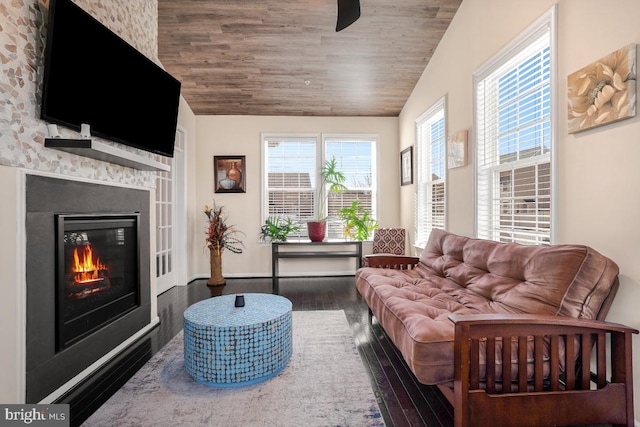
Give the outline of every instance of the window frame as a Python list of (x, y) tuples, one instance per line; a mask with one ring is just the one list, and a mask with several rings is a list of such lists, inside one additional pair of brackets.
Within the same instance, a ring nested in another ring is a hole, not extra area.
[[(269, 202), (268, 149), (267, 151), (269, 141), (279, 140), (283, 142), (292, 141), (313, 140), (315, 144), (315, 155), (314, 176), (310, 177), (312, 191), (315, 196), (317, 192), (321, 168), (327, 158), (327, 142), (339, 142), (341, 138), (348, 142), (361, 140), (372, 143), (371, 154), (371, 182), (372, 202), (371, 209), (373, 217), (377, 219), (378, 205), (378, 163), (379, 135), (375, 134), (313, 133), (261, 133), (261, 165), (262, 169), (261, 202), (261, 221), (263, 225), (269, 215)], [(292, 237), (307, 238), (307, 228), (303, 226), (299, 232), (291, 234)], [(315, 211), (317, 204), (313, 202), (313, 217), (306, 218), (298, 217), (304, 225), (304, 221), (311, 220), (317, 216)], [(335, 239), (340, 237), (330, 232), (331, 227), (327, 229), (327, 239)], [(323, 216), (327, 215), (329, 207), (327, 202), (324, 207), (326, 211)], [(348, 181), (345, 185), (349, 186)]]
[[(371, 192), (371, 216), (377, 220), (378, 216), (378, 156), (379, 136), (376, 134), (329, 134), (322, 134), (322, 164), (327, 160), (329, 160), (327, 152), (327, 142), (364, 142), (371, 143), (371, 185), (368, 191)], [(335, 231), (335, 228), (328, 224), (327, 231), (327, 239), (337, 239), (343, 237)], [(368, 190), (361, 190), (361, 187), (350, 187), (348, 178), (344, 184), (351, 190), (360, 189), (359, 191), (366, 191)], [(327, 211), (323, 214), (329, 215), (329, 202), (325, 207)], [(366, 241), (372, 241), (372, 235), (371, 233)], [(340, 165), (340, 159), (338, 159), (338, 169), (341, 170)], [(345, 208), (350, 206), (341, 205)]]
[[(261, 168), (262, 166), (261, 177), (262, 181), (261, 186), (261, 225), (265, 223), (266, 219), (274, 214), (269, 214), (269, 189), (268, 152), (267, 148), (270, 141), (287, 142), (313, 142), (314, 146), (314, 162), (313, 171), (314, 175), (310, 177), (311, 186), (310, 190), (314, 195), (317, 190), (317, 178), (319, 168), (318, 157), (318, 151), (321, 144), (321, 135), (316, 133), (301, 133), (297, 134), (289, 133), (261, 133)], [(298, 232), (290, 234), (291, 237), (296, 237), (303, 238), (307, 236), (306, 226), (301, 228)], [(304, 221), (302, 218), (295, 218)]]
[[(424, 248), (433, 229), (438, 228), (447, 229), (447, 179), (448, 175), (446, 145), (447, 133), (447, 100), (446, 96), (438, 100), (415, 120), (415, 135), (416, 157), (415, 161), (416, 175), (414, 224), (415, 230), (415, 248)], [(436, 180), (428, 178), (429, 174), (433, 178), (432, 167), (433, 159), (432, 152), (433, 140), (423, 141), (423, 126), (431, 126), (441, 119), (435, 119), (442, 114), (443, 125), (442, 134), (438, 139), (442, 146), (442, 154), (441, 158), (442, 177)], [(438, 185), (442, 185), (442, 216), (439, 222), (434, 221), (433, 210), (433, 188)]]
[[(493, 236), (483, 235), (480, 229), (482, 202), (480, 191), (481, 181), (481, 167), (480, 150), (482, 145), (481, 138), (480, 113), (482, 109), (479, 104), (478, 88), (480, 83), (514, 58), (522, 51), (527, 48), (544, 33), (548, 31), (549, 37), (549, 109), (549, 143), (548, 162), (545, 162), (542, 156), (537, 156), (524, 160), (518, 168), (535, 167), (543, 163), (549, 163), (549, 186), (550, 196), (548, 244), (553, 244), (557, 239), (557, 231), (555, 226), (558, 206), (557, 199), (557, 161), (558, 121), (557, 62), (557, 36), (556, 23), (557, 7), (555, 5), (523, 31), (506, 46), (473, 73), (474, 121), (476, 132), (474, 132), (474, 209), (474, 231), (476, 237), (498, 239)], [(486, 184), (495, 191), (500, 183)], [(527, 59), (523, 59), (520, 64), (524, 63)]]

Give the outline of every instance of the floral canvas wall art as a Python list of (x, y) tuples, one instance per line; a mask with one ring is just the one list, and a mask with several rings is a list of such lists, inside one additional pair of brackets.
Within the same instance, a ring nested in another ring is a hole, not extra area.
[(568, 132), (573, 133), (636, 116), (636, 44), (631, 44), (573, 73), (568, 76)]

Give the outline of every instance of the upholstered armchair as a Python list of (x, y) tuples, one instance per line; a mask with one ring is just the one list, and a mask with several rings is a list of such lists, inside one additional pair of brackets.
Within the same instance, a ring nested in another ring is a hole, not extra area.
[[(379, 228), (374, 231), (373, 244), (373, 254), (378, 256), (383, 255), (405, 255), (405, 236), (406, 232), (404, 228)], [(364, 267), (369, 266), (368, 259), (370, 255), (363, 257), (361, 265)]]

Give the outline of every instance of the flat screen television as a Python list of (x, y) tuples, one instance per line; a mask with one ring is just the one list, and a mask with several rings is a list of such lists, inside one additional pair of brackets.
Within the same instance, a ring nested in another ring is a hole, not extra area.
[(169, 157), (173, 157), (181, 85), (179, 81), (130, 45), (70, 0), (51, 0), (47, 33), (41, 116), (43, 120), (80, 131), (82, 123), (90, 125), (91, 134), (137, 148)]

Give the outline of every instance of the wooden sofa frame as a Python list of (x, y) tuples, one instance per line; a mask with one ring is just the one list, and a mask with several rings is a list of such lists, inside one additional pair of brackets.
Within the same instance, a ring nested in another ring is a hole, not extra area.
[[(453, 407), (456, 427), (484, 426), (505, 427), (605, 424), (633, 427), (634, 419), (632, 359), (632, 334), (637, 334), (638, 330), (610, 322), (543, 315), (450, 315), (449, 319), (455, 324), (454, 359), (454, 386), (438, 385)], [(369, 266), (378, 268), (411, 269), (418, 265), (419, 258), (407, 256), (373, 255), (368, 257)], [(510, 340), (511, 345), (501, 346), (503, 336)], [(484, 371), (480, 365), (481, 359), (486, 362)], [(502, 364), (501, 360), (513, 360), (508, 364)], [(511, 378), (506, 383), (497, 378)], [(513, 368), (517, 371), (515, 382)], [(545, 364), (548, 372), (544, 376)], [(589, 367), (595, 367), (595, 373)]]

